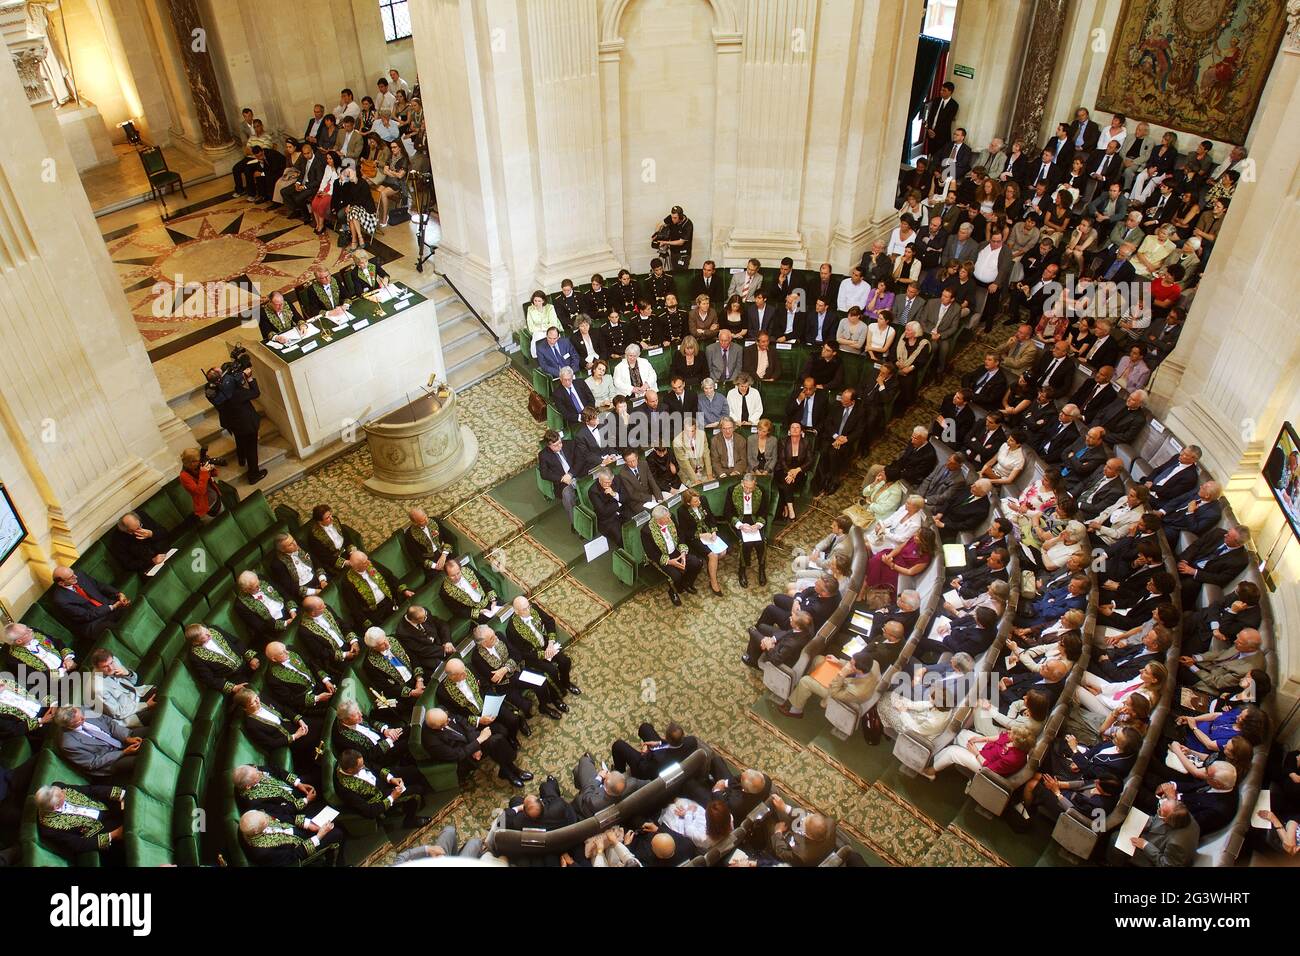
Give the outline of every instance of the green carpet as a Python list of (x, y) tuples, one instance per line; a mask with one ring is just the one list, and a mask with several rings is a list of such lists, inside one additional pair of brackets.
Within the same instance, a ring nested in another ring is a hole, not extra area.
[[(601, 756), (614, 738), (633, 738), (641, 720), (661, 726), (675, 719), (736, 763), (761, 767), (795, 800), (836, 817), (870, 862), (894, 865), (1030, 865), (1055, 862), (1043, 823), (1028, 834), (1015, 834), (1003, 822), (982, 817), (964, 794), (965, 778), (953, 772), (933, 781), (903, 774), (887, 740), (872, 748), (857, 733), (848, 741), (835, 739), (815, 706), (802, 721), (785, 718), (766, 698), (758, 675), (740, 662), (744, 630), (789, 579), (789, 554), (794, 547), (807, 547), (824, 535), (832, 517), (855, 500), (868, 462), (895, 456), (916, 423), (931, 423), (941, 400), (956, 388), (956, 377), (981, 363), (984, 350), (1006, 338), (1001, 330), (977, 340), (957, 356), (954, 371), (892, 423), (835, 494), (805, 507), (797, 520), (779, 532), (770, 547), (768, 586), (738, 586), (735, 557), (727, 557), (720, 572), (725, 594), (686, 596), (680, 609), (671, 606), (661, 585), (630, 589), (613, 577), (607, 557), (588, 564), (560, 506), (539, 494), (533, 474), (537, 444), (544, 429), (526, 413), (527, 381), (515, 365), (459, 395), (462, 419), (479, 437), (480, 459), (471, 474), (451, 488), (420, 502), (393, 502), (371, 496), (360, 484), (371, 466), (364, 447), (272, 495), (272, 504), (289, 504), (304, 512), (324, 500), (373, 547), (404, 521), (406, 508), (417, 503), (442, 516), (477, 548), (493, 553), (508, 575), (576, 637), (574, 677), (585, 693), (569, 700), (571, 711), (560, 723), (537, 717), (533, 737), (524, 740), (519, 764), (541, 777), (552, 772), (572, 796), (570, 769), (585, 750)], [(444, 808), (433, 826), (454, 823), (465, 836), (482, 833), (515, 791), (485, 772)], [(410, 834), (407, 844), (428, 834)]]

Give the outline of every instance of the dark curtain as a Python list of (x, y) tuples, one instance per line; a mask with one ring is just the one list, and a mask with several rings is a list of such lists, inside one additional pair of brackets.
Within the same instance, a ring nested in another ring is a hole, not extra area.
[[(917, 56), (912, 85), (910, 102), (912, 107), (909, 117), (909, 140), (910, 138), (910, 119), (916, 117), (923, 109), (927, 101), (938, 96), (938, 91), (945, 77), (949, 45), (947, 41), (921, 36), (918, 39)], [(903, 149), (903, 163), (909, 163), (915, 142), (905, 142)]]

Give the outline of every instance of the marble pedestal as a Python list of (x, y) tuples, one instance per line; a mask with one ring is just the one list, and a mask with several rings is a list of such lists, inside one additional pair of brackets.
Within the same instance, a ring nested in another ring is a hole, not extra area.
[(462, 477), (476, 462), (478, 451), (477, 441), (472, 431), (459, 423), (455, 393), (448, 390), (437, 394), (427, 394), (414, 402), (364, 426), (373, 464), (373, 475), (364, 482), (367, 488), (382, 497), (397, 498), (415, 497), (442, 489)]

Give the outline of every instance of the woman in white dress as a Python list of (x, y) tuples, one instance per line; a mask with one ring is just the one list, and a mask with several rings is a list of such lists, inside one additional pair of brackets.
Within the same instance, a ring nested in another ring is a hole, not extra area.
[[(1061, 660), (1071, 665), (1078, 660), (1082, 652), (1082, 635), (1076, 628), (1061, 633), (1055, 642), (1048, 641), (1024, 649), (1014, 641), (1008, 641), (1006, 645), (1007, 654), (1005, 659), (1014, 667), (1017, 663), (1033, 673), (1040, 673), (1043, 665), (1053, 660)], [(1068, 614), (1077, 614), (1082, 624), (1083, 612), (1073, 608)]]
[(1019, 429), (1012, 429), (994, 459), (989, 460), (980, 471), (981, 476), (996, 486), (1005, 486), (1015, 481), (1023, 470), (1026, 462), (1025, 452), (1023, 446), (1026, 439), (1025, 433)]
[(608, 375), (607, 362), (601, 358), (592, 367), (592, 374), (586, 381), (588, 387), (591, 392), (597, 409), (602, 411), (611, 408), (615, 392), (612, 376)]
[(884, 309), (878, 313), (875, 322), (868, 326), (865, 346), (867, 355), (873, 362), (882, 363), (888, 360), (890, 350), (894, 342), (896, 331), (891, 324), (893, 316), (890, 310)]
[(913, 494), (908, 496), (897, 510), (887, 518), (879, 521), (868, 531), (867, 542), (873, 553), (891, 550), (902, 545), (911, 538), (924, 523), (926, 516), (924, 510), (925, 499), (921, 496)]
[(1040, 556), (1043, 570), (1053, 572), (1063, 569), (1071, 556), (1084, 553), (1086, 548), (1087, 534), (1085, 526), (1077, 521), (1070, 521), (1058, 535), (1043, 538)]
[(913, 699), (912, 685), (907, 685), (882, 697), (877, 705), (877, 712), (883, 724), (899, 734), (910, 732), (931, 740), (939, 735), (948, 725), (955, 700), (954, 687), (945, 681), (936, 681), (930, 684), (928, 692), (920, 699)]

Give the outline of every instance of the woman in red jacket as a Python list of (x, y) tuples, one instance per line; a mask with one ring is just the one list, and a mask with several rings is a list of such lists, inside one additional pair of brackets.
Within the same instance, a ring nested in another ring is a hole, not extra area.
[(199, 449), (191, 448), (183, 451), (181, 457), (182, 469), (179, 476), (180, 483), (190, 495), (193, 501), (194, 515), (201, 521), (209, 520), (219, 514), (222, 506), (214, 475), (214, 466), (210, 463), (202, 462)]
[(1037, 738), (1036, 731), (1026, 726), (1015, 726), (995, 737), (979, 736), (972, 730), (963, 730), (957, 736), (953, 745), (949, 745), (935, 755), (932, 768), (923, 773), (932, 780), (938, 772), (956, 763), (977, 773), (982, 768), (1003, 776), (1011, 776), (1024, 767)]

